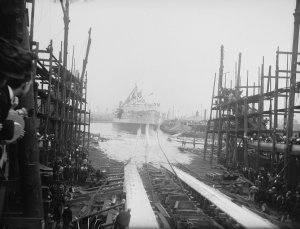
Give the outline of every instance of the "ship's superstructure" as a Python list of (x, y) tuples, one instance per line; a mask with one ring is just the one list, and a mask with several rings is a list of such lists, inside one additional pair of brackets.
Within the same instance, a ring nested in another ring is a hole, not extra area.
[(160, 105), (159, 103), (150, 103), (145, 100), (142, 95), (142, 92), (138, 90), (137, 85), (135, 87), (124, 102), (120, 102), (119, 107), (116, 111), (114, 120), (113, 121), (114, 126), (122, 130), (131, 131), (135, 131), (140, 128), (144, 129), (147, 124), (149, 127), (155, 129), (158, 127), (160, 118), (160, 113), (159, 109)]

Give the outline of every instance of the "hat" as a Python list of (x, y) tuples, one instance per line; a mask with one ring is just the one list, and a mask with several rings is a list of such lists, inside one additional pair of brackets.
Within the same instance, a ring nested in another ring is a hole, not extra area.
[(0, 79), (6, 77), (17, 79), (24, 79), (26, 74), (27, 75), (31, 73), (32, 68), (32, 60), (37, 58), (36, 57), (31, 51), (23, 49), (22, 47), (17, 41), (11, 40), (10, 41), (0, 37), (0, 51), (1, 49), (0, 56)]

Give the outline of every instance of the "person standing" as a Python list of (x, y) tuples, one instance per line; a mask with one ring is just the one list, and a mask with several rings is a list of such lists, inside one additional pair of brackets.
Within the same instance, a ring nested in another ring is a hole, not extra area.
[(72, 212), (69, 205), (66, 205), (64, 208), (63, 215), (62, 213), (63, 225), (63, 229), (68, 229), (71, 221), (72, 221)]
[(125, 220), (126, 218), (125, 225), (124, 225), (127, 229), (129, 226), (129, 225), (131, 217), (131, 212), (130, 214), (131, 210), (130, 207), (126, 212), (126, 216)]
[(116, 218), (115, 222), (114, 229), (124, 229), (128, 228), (130, 221), (131, 215), (130, 213), (131, 209), (126, 210), (128, 211), (120, 210), (120, 211)]
[[(8, 115), (13, 103), (14, 98), (17, 94), (17, 96), (21, 96), (27, 92), (29, 88), (31, 81), (31, 74), (33, 63), (33, 59), (35, 59), (35, 55), (31, 52), (22, 48), (20, 44), (16, 41), (11, 41), (0, 37), (0, 100), (0, 140), (7, 140), (12, 138), (14, 133), (14, 122), (11, 120), (7, 120)], [(10, 85), (7, 85), (9, 81)]]

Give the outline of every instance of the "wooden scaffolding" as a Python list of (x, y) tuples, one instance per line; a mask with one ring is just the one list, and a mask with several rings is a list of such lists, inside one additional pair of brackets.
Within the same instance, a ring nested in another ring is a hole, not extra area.
[[(298, 49), (300, 14), (300, 1), (297, 0), (296, 10), (294, 15), (295, 19), (295, 25), (293, 47), (293, 51), (289, 52), (277, 50), (276, 57), (275, 70), (270, 65), (267, 70), (264, 61), (259, 68), (258, 84), (249, 85), (248, 76), (247, 72), (246, 86), (241, 86), (241, 54), (239, 54), (238, 67), (236, 73), (235, 87), (228, 88), (222, 83), (223, 75), (223, 45), (221, 48), (221, 62), (219, 72), (219, 78), (216, 96), (215, 93), (215, 83), (214, 83), (211, 107), (210, 118), (208, 122), (204, 148), (204, 159), (206, 160), (208, 149), (208, 140), (211, 139), (210, 161), (212, 161), (214, 157), (221, 163), (231, 166), (236, 166), (238, 162), (245, 166), (257, 170), (261, 167), (268, 168), (271, 172), (277, 171), (284, 172), (287, 184), (292, 187), (299, 182), (300, 177), (290, 174), (300, 167), (295, 166), (300, 154), (300, 146), (295, 144), (293, 140), (299, 133), (294, 128), (294, 118), (295, 114), (300, 113), (300, 106), (299, 101), (295, 101), (295, 95), (300, 93), (299, 89), (300, 82), (296, 75), (300, 73), (297, 63), (297, 58), (299, 54)], [(279, 137), (287, 140), (279, 143)], [(216, 134), (218, 140), (215, 144), (215, 138)]]
[(52, 158), (68, 156), (77, 148), (81, 146), (82, 150), (86, 151), (85, 140), (88, 136), (86, 125), (89, 125), (86, 99), (87, 89), (87, 73), (83, 79), (77, 70), (75, 72), (75, 66), (72, 64), (71, 70), (67, 72), (63, 80), (64, 67), (61, 62), (61, 53), (57, 59), (53, 54), (52, 40), (46, 50), (38, 50), (39, 57), (37, 65), (37, 71), (35, 79), (35, 104), (37, 112), (37, 118), (39, 134), (39, 145), (41, 162), (47, 164)]
[[(19, 105), (27, 108), (29, 117), (25, 119), (25, 136), (20, 140), (7, 146), (8, 156), (4, 171), (4, 179), (0, 179), (0, 227), (11, 228), (21, 228), (40, 229), (44, 227), (42, 188), (40, 172), (41, 164), (46, 164), (57, 156), (66, 157), (77, 147), (81, 148), (83, 152), (87, 152), (88, 143), (90, 127), (90, 112), (87, 112), (87, 75), (86, 68), (89, 49), (91, 43), (90, 30), (86, 56), (83, 62), (82, 73), (75, 72), (75, 61), (73, 60), (71, 69), (67, 71), (67, 25), (65, 29), (64, 51), (61, 47), (59, 58), (54, 57), (52, 40), (46, 49), (40, 49), (38, 42), (33, 41), (34, 12), (35, 0), (24, 0), (18, 1), (0, 0), (0, 36), (6, 38), (20, 41), (24, 49), (31, 49), (38, 57), (35, 61), (32, 74), (33, 85), (21, 101)], [(63, 8), (65, 21), (69, 21), (68, 14), (68, 0)]]

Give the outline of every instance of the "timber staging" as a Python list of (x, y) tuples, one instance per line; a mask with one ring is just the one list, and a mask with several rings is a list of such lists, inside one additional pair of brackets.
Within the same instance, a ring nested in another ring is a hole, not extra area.
[[(215, 73), (211, 104), (210, 115), (207, 125), (204, 147), (203, 159), (205, 160), (209, 157), (211, 162), (215, 156), (220, 164), (233, 168), (239, 167), (250, 168), (258, 172), (263, 169), (271, 174), (283, 175), (284, 182), (289, 190), (295, 190), (300, 183), (300, 168), (299, 164), (300, 148), (300, 130), (296, 120), (299, 120), (300, 106), (299, 101), (294, 98), (299, 96), (300, 90), (298, 50), (300, 17), (300, 1), (297, 1), (294, 17), (295, 22), (294, 27), (293, 48), (292, 52), (282, 51), (278, 48), (276, 52), (276, 60), (275, 67), (265, 65), (264, 57), (262, 63), (258, 68), (258, 81), (250, 83), (248, 70), (246, 73), (247, 78), (242, 81), (246, 84), (242, 86), (241, 71), (241, 53), (239, 54), (237, 67), (235, 73), (235, 86), (231, 82), (229, 87), (224, 70), (224, 46), (221, 47), (220, 64), (218, 78)], [(207, 142), (212, 140), (213, 143), (210, 149)]]

